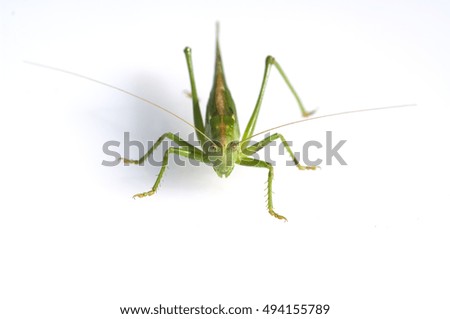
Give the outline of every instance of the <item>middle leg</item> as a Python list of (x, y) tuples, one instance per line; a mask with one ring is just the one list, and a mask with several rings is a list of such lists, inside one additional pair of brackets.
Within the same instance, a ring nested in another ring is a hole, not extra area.
[(273, 193), (272, 188), (273, 174), (274, 174), (273, 170), (273, 166), (269, 163), (262, 161), (250, 158), (243, 158), (236, 162), (237, 164), (245, 166), (265, 168), (269, 170), (268, 176), (267, 197), (267, 208), (269, 212), (269, 214), (273, 216), (278, 219), (287, 221), (287, 219), (283, 216), (276, 213), (273, 208), (272, 193)]

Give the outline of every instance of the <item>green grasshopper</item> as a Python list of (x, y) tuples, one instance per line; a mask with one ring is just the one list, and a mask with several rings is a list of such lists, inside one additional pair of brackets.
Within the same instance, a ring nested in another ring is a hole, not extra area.
[(250, 139), (253, 135), (260, 110), (270, 71), (273, 65), (278, 70), (297, 102), (303, 117), (307, 117), (315, 112), (306, 111), (299, 97), (278, 62), (271, 56), (267, 56), (262, 84), (255, 107), (242, 137), (241, 138), (235, 105), (226, 83), (219, 42), (219, 26), (216, 24), (216, 44), (215, 71), (212, 88), (207, 105), (205, 123), (201, 113), (194, 75), (191, 48), (187, 47), (184, 49), (190, 80), (194, 122), (197, 137), (201, 144), (203, 149), (198, 148), (170, 132), (162, 135), (148, 151), (145, 155), (138, 160), (123, 159), (124, 163), (141, 164), (147, 159), (166, 138), (176, 143), (179, 147), (171, 147), (165, 152), (161, 169), (151, 190), (134, 195), (133, 198), (140, 198), (153, 195), (157, 190), (168, 164), (169, 154), (174, 154), (211, 165), (219, 177), (228, 177), (233, 170), (235, 164), (247, 166), (264, 168), (268, 170), (267, 205), (269, 214), (279, 219), (286, 220), (286, 218), (274, 211), (272, 195), (272, 183), (274, 175), (274, 169), (270, 163), (250, 157), (276, 139), (281, 141), (299, 170), (316, 170), (315, 166), (304, 166), (300, 164), (284, 137), (277, 133), (271, 135), (256, 143), (249, 145)]
[(219, 25), (216, 24), (216, 50), (215, 71), (212, 88), (207, 106), (205, 122), (203, 122), (194, 76), (191, 49), (187, 46), (184, 50), (189, 73), (193, 106), (194, 125), (185, 120), (173, 112), (151, 101), (125, 90), (98, 80), (73, 72), (32, 62), (24, 61), (26, 63), (58, 71), (88, 80), (111, 88), (141, 100), (177, 118), (194, 129), (202, 147), (201, 149), (191, 144), (172, 133), (165, 133), (155, 142), (145, 155), (138, 160), (120, 158), (124, 163), (141, 164), (147, 159), (166, 138), (176, 143), (179, 147), (171, 147), (165, 152), (161, 169), (151, 190), (134, 195), (133, 198), (139, 198), (154, 195), (157, 190), (168, 164), (170, 154), (176, 155), (192, 159), (212, 166), (219, 177), (228, 177), (233, 170), (235, 164), (246, 166), (264, 168), (268, 170), (267, 205), (269, 214), (281, 220), (288, 220), (283, 216), (276, 213), (273, 208), (272, 191), (272, 184), (274, 173), (273, 167), (270, 163), (252, 158), (251, 156), (275, 140), (280, 140), (299, 170), (316, 170), (316, 166), (304, 166), (299, 163), (284, 137), (277, 133), (270, 135), (259, 142), (250, 145), (250, 139), (258, 135), (286, 126), (310, 120), (346, 114), (410, 106), (414, 104), (373, 108), (342, 112), (302, 119), (288, 123), (254, 134), (255, 127), (260, 110), (270, 71), (273, 65), (277, 69), (295, 98), (303, 117), (307, 117), (315, 113), (306, 111), (298, 95), (277, 61), (271, 55), (266, 58), (263, 80), (255, 107), (242, 137), (240, 133), (235, 105), (226, 83), (219, 44)]

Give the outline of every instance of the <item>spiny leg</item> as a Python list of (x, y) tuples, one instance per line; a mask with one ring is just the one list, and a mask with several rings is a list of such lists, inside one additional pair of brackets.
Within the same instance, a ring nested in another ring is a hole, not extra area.
[(301, 110), (302, 114), (303, 117), (307, 117), (315, 113), (315, 110), (307, 112), (299, 96), (292, 85), (281, 67), (274, 57), (270, 56), (269, 56), (265, 59), (270, 61), (269, 62), (269, 63), (275, 65), (276, 69), (277, 69), (287, 85), (294, 96)]
[(281, 134), (277, 133), (275, 133), (265, 138), (259, 142), (252, 145), (242, 150), (243, 154), (247, 156), (251, 156), (252, 155), (266, 146), (273, 141), (277, 139), (281, 140), (283, 145), (288, 152), (298, 169), (303, 170), (314, 170), (318, 167), (316, 166), (305, 166), (301, 165), (297, 158), (295, 156), (292, 150), (289, 145), (285, 139)]
[[(204, 134), (204, 128), (203, 119), (200, 108), (194, 75), (192, 57), (192, 52), (191, 48), (187, 47), (184, 50), (185, 55), (188, 68), (189, 75), (191, 87), (190, 97), (191, 95), (193, 103), (194, 123), (196, 128)], [(203, 135), (196, 132), (198, 138), (201, 142), (202, 146), (205, 142), (205, 139)]]
[(196, 152), (192, 148), (184, 147), (177, 148), (175, 147), (171, 147), (164, 153), (163, 163), (159, 173), (155, 182), (151, 190), (141, 193), (134, 195), (133, 198), (140, 198), (153, 195), (156, 191), (162, 179), (162, 177), (167, 167), (168, 163), (169, 155), (172, 154), (177, 154), (181, 156), (196, 160), (197, 161), (206, 163), (207, 161), (206, 157)]
[(245, 166), (266, 168), (269, 170), (268, 177), (268, 184), (267, 191), (268, 189), (267, 207), (270, 215), (271, 215), (278, 219), (287, 221), (287, 219), (283, 216), (276, 213), (273, 208), (272, 196), (272, 192), (273, 170), (273, 166), (269, 163), (262, 161), (250, 158), (243, 158), (236, 162), (237, 164)]
[(241, 139), (247, 142), (244, 142), (244, 147), (248, 144), (247, 140), (253, 135), (262, 102), (267, 83), (272, 65), (274, 65), (281, 75), (283, 79), (289, 88), (291, 92), (294, 96), (297, 102), (302, 113), (302, 116), (305, 117), (312, 115), (315, 111), (308, 112), (304, 107), (298, 95), (284, 72), (281, 67), (276, 60), (272, 56), (268, 56), (266, 59), (263, 79), (257, 102), (251, 117), (248, 123), (245, 131)]
[(173, 141), (179, 145), (180, 146), (186, 147), (190, 149), (194, 152), (199, 156), (203, 153), (202, 151), (186, 141), (182, 139), (178, 136), (170, 132), (163, 134), (152, 146), (147, 152), (147, 153), (138, 160), (133, 160), (125, 158), (120, 158), (125, 162), (123, 163), (141, 165), (156, 149), (162, 142), (165, 138), (167, 138)]

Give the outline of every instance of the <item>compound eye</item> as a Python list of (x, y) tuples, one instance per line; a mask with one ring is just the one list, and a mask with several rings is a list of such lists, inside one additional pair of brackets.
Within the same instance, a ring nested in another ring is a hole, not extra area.
[(212, 153), (216, 153), (219, 152), (219, 147), (217, 145), (213, 144), (208, 147), (208, 152)]
[(235, 151), (237, 150), (239, 146), (239, 142), (235, 141), (232, 142), (228, 145), (230, 146), (228, 146), (231, 151)]

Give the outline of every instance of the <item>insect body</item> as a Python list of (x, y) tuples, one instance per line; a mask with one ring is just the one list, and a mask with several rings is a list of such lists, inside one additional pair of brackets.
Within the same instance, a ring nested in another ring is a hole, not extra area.
[[(273, 57), (267, 56), (263, 79), (258, 98), (252, 114), (241, 138), (237, 119), (236, 108), (226, 83), (220, 51), (217, 25), (216, 40), (216, 52), (215, 71), (211, 93), (207, 106), (206, 117), (204, 123), (200, 109), (194, 76), (191, 49), (187, 47), (184, 51), (189, 73), (193, 106), (194, 126), (190, 123), (171, 111), (151, 101), (118, 87), (84, 75), (62, 69), (33, 62), (23, 61), (26, 63), (64, 73), (97, 83), (116, 90), (141, 100), (177, 118), (181, 121), (195, 129), (198, 138), (203, 148), (198, 148), (170, 132), (163, 134), (139, 160), (133, 160), (121, 158), (125, 163), (142, 164), (166, 138), (176, 143), (179, 147), (171, 147), (165, 152), (161, 169), (151, 190), (132, 196), (141, 198), (155, 194), (168, 164), (169, 155), (175, 154), (202, 162), (212, 166), (219, 177), (228, 177), (231, 173), (235, 164), (246, 166), (264, 168), (268, 170), (267, 207), (270, 214), (278, 219), (287, 220), (284, 216), (275, 213), (273, 206), (272, 193), (273, 167), (270, 163), (250, 157), (272, 142), (279, 139), (296, 165), (299, 170), (315, 170), (316, 166), (304, 166), (300, 164), (283, 136), (277, 133), (271, 135), (256, 143), (250, 145), (250, 139), (256, 136), (271, 131), (267, 130), (254, 134), (256, 124), (270, 72), (273, 65), (278, 70), (297, 102), (303, 117), (307, 117), (314, 113), (306, 111), (298, 95), (280, 66)], [(405, 104), (392, 106), (347, 111), (298, 120), (275, 127), (271, 130), (310, 120), (347, 114), (412, 106), (416, 104)]]
[(278, 70), (297, 101), (303, 117), (307, 117), (313, 113), (306, 111), (299, 97), (280, 66), (274, 58), (270, 56), (266, 57), (265, 69), (262, 83), (258, 98), (252, 114), (244, 132), (241, 138), (235, 105), (226, 83), (218, 37), (218, 25), (216, 32), (216, 50), (215, 71), (212, 88), (208, 103), (204, 122), (200, 109), (194, 75), (191, 50), (188, 46), (184, 51), (189, 73), (193, 106), (194, 122), (197, 136), (202, 145), (201, 149), (196, 147), (172, 133), (163, 134), (145, 155), (138, 160), (123, 159), (124, 163), (140, 164), (144, 162), (162, 142), (166, 138), (175, 142), (179, 147), (171, 147), (165, 152), (161, 169), (151, 190), (132, 196), (139, 198), (155, 194), (167, 167), (170, 154), (175, 154), (202, 162), (212, 166), (219, 177), (228, 177), (233, 170), (235, 164), (246, 166), (263, 168), (268, 170), (268, 195), (267, 207), (270, 214), (278, 219), (287, 220), (284, 216), (277, 214), (273, 208), (272, 193), (273, 167), (270, 163), (250, 157), (271, 142), (280, 139), (299, 170), (315, 170), (315, 166), (304, 166), (299, 163), (283, 136), (277, 133), (265, 138), (259, 142), (249, 145), (250, 139), (253, 135), (260, 110), (270, 71), (273, 65)]

